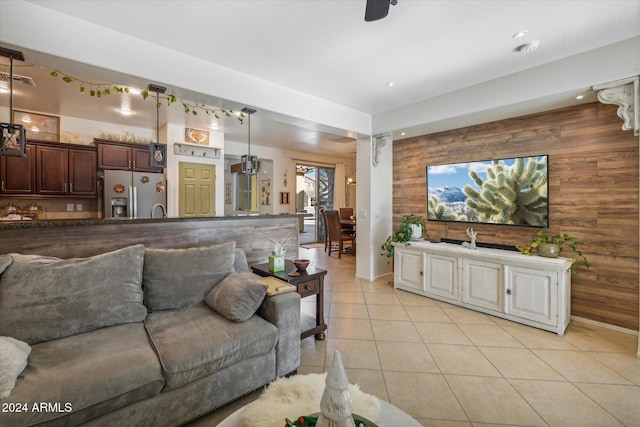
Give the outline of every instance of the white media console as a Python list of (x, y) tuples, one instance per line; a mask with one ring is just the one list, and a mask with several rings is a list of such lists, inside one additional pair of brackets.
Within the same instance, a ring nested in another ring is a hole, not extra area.
[(412, 241), (408, 247), (403, 244), (395, 244), (394, 275), (394, 288), (404, 290), (527, 325), (554, 332), (562, 336), (570, 320), (571, 258), (547, 258), (525, 255), (515, 251), (479, 247), (474, 250), (450, 243), (435, 243), (424, 241)]

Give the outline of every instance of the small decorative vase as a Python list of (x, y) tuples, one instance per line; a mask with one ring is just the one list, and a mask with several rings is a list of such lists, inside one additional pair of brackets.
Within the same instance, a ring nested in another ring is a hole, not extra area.
[(561, 248), (559, 244), (551, 243), (542, 243), (536, 248), (539, 255), (543, 257), (554, 258), (559, 257), (560, 250)]
[(411, 224), (412, 233), (411, 240), (421, 240), (422, 236), (422, 226), (417, 224)]

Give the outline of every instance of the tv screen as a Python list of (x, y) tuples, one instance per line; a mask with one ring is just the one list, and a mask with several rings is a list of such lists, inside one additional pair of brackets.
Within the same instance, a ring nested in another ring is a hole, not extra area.
[(430, 166), (426, 167), (427, 179), (428, 219), (434, 221), (499, 224), (536, 227), (544, 228), (548, 227), (548, 155), (536, 156)]

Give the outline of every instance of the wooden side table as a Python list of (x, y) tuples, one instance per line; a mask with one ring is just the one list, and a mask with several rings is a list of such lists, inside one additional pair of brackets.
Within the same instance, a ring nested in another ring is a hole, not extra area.
[[(252, 271), (256, 274), (265, 277), (271, 276), (295, 286), (301, 298), (316, 295), (316, 317), (310, 321), (306, 321), (304, 314), (301, 320), (301, 339), (314, 335), (317, 340), (325, 340), (325, 334), (324, 332), (327, 328), (323, 315), (324, 307), (324, 278), (327, 272), (326, 270), (310, 266), (303, 272), (299, 272), (291, 260), (285, 260), (285, 270), (278, 272), (270, 272), (268, 263), (259, 264), (251, 266)], [(302, 329), (307, 323), (311, 323), (310, 329)], [(296, 276), (291, 276), (290, 273), (296, 273), (300, 274)]]

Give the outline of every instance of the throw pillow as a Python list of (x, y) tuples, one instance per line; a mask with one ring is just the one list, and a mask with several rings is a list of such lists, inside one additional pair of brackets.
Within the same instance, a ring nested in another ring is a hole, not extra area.
[(145, 255), (143, 277), (143, 287), (146, 305), (153, 311), (180, 309), (203, 303), (204, 298), (210, 290), (234, 270), (235, 250), (235, 240), (226, 243), (204, 247), (198, 247), (183, 249), (153, 249), (147, 248)]
[(238, 322), (243, 322), (249, 319), (257, 310), (264, 299), (269, 286), (254, 281), (252, 273), (237, 273), (235, 272), (230, 274), (219, 284), (209, 292), (205, 298), (205, 302), (213, 309), (227, 319)]
[(7, 398), (15, 386), (18, 377), (26, 367), (29, 354), (31, 353), (31, 348), (27, 343), (10, 337), (0, 336), (0, 400)]
[(11, 254), (13, 261), (0, 276), (0, 335), (10, 336), (32, 345), (41, 342), (78, 334), (113, 325), (143, 321), (148, 313), (143, 303), (143, 294), (141, 286), (144, 255), (144, 245), (137, 245), (87, 258), (76, 258), (66, 259), (37, 255)]

